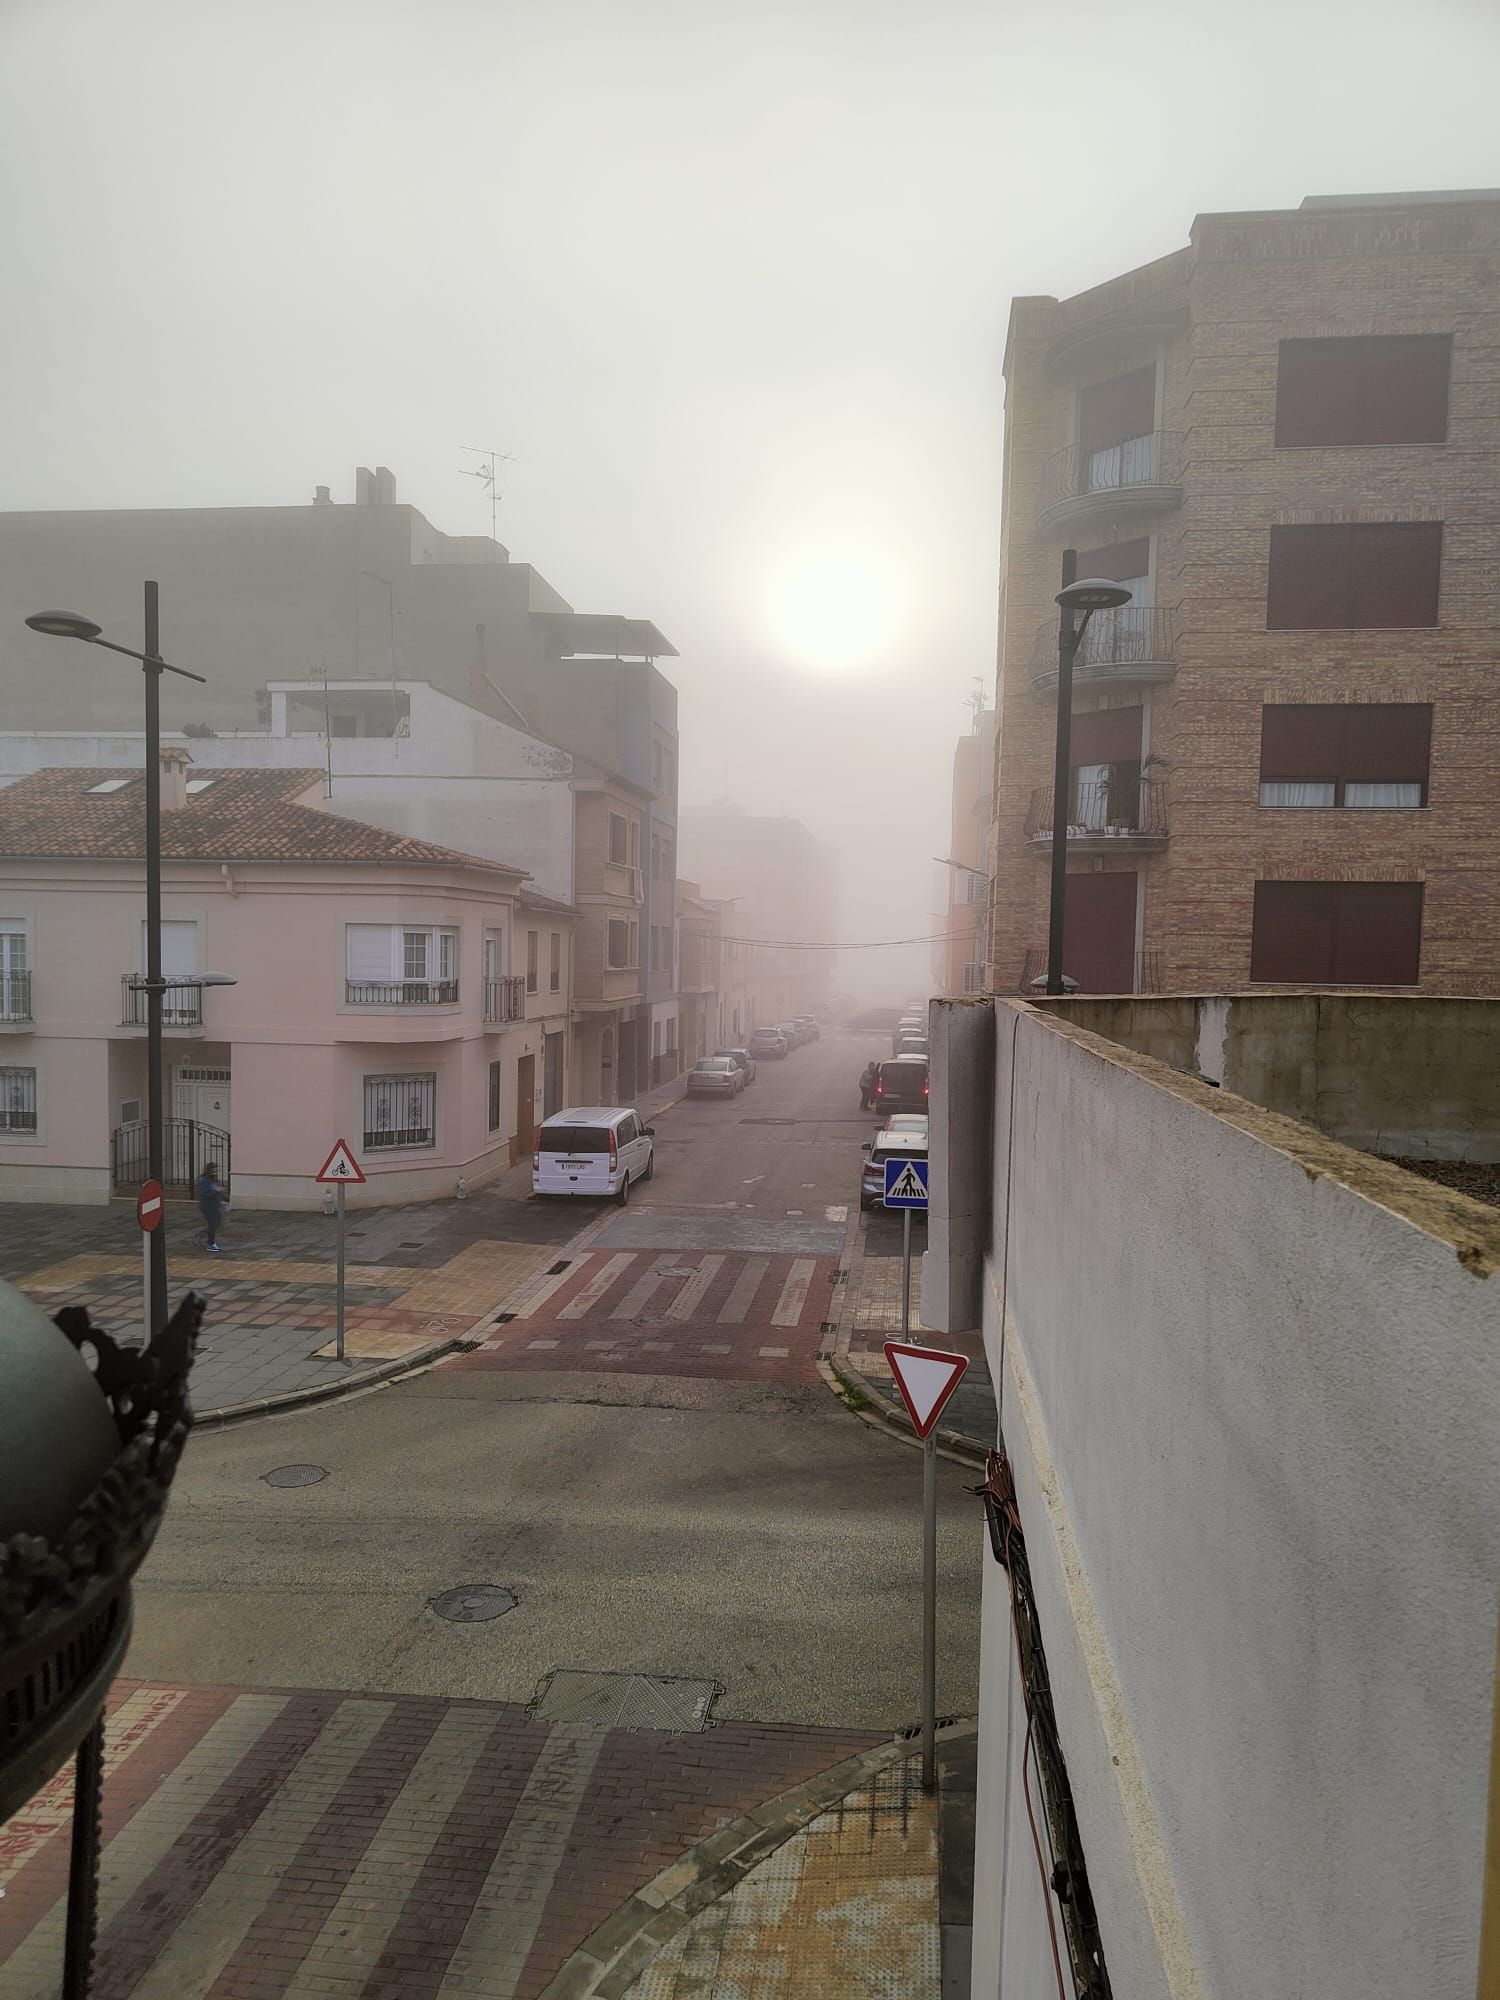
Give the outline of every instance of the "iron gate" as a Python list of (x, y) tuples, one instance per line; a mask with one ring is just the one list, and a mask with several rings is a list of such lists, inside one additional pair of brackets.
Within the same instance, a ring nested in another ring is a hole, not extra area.
[[(164, 1185), (168, 1190), (194, 1194), (198, 1176), (207, 1164), (216, 1166), (220, 1182), (228, 1194), (231, 1168), (231, 1140), (228, 1132), (193, 1119), (169, 1119), (164, 1122)], [(149, 1175), (149, 1122), (137, 1121), (117, 1127), (111, 1135), (111, 1165), (112, 1189), (119, 1194), (139, 1187)]]

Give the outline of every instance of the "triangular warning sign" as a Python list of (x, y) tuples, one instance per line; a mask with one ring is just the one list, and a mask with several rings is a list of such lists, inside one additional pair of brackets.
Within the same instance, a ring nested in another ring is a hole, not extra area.
[(364, 1183), (366, 1178), (347, 1143), (340, 1138), (330, 1153), (315, 1178), (318, 1183)]
[(895, 1382), (918, 1436), (925, 1438), (935, 1425), (938, 1417), (969, 1364), (966, 1356), (895, 1342), (885, 1342), (884, 1349)]

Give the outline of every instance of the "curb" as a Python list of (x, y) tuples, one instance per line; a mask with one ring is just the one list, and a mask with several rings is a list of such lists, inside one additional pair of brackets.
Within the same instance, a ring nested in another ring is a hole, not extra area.
[(380, 1385), (430, 1365), (435, 1360), (469, 1344), (469, 1334), (435, 1343), (395, 1360), (380, 1363), (343, 1380), (327, 1381), (304, 1389), (194, 1414), (192, 1429), (217, 1428), (255, 1417), (283, 1413), (303, 1406), (344, 1396), (367, 1387)]
[[(857, 1374), (844, 1375), (821, 1355), (817, 1362), (820, 1377), (850, 1413), (877, 1430), (906, 1444), (920, 1448), (923, 1441), (917, 1437), (905, 1412), (888, 1403), (876, 1391), (866, 1390)], [(972, 1470), (985, 1471), (988, 1449), (965, 1435), (938, 1427), (933, 1434), (937, 1440), (937, 1455)], [(852, 1388), (866, 1399), (860, 1407), (850, 1406), (847, 1391)]]
[[(701, 1910), (733, 1890), (750, 1871), (821, 1814), (883, 1770), (920, 1754), (916, 1737), (900, 1737), (857, 1755), (759, 1806), (692, 1847), (625, 1902), (569, 1956), (537, 2000), (621, 2000), (666, 1944)], [(935, 1738), (940, 1744), (977, 1730), (977, 1721), (968, 1720), (938, 1728)]]

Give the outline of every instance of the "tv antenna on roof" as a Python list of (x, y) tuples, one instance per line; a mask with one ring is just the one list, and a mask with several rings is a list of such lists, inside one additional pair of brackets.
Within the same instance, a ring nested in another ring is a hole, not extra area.
[(499, 493), (497, 470), (499, 464), (513, 462), (514, 455), (491, 448), (460, 447), (466, 452), (476, 456), (485, 462), (475, 468), (460, 468), (461, 476), (472, 477), (479, 481), (489, 496), (492, 540), (497, 539), (497, 516)]
[(973, 719), (973, 732), (978, 732), (980, 720), (986, 711), (986, 699), (984, 682), (981, 677), (975, 675), (973, 690), (965, 703), (971, 708)]

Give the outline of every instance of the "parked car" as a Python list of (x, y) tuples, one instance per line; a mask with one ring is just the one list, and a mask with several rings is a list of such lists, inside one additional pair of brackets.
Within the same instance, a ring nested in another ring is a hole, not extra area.
[(722, 1048), (715, 1051), (715, 1056), (727, 1058), (734, 1062), (741, 1072), (746, 1087), (755, 1080), (756, 1070), (756, 1062), (748, 1049)]
[(874, 1108), (879, 1111), (927, 1112), (929, 1089), (928, 1061), (924, 1056), (904, 1055), (882, 1062), (879, 1066), (873, 1092)]
[(882, 1133), (919, 1133), (925, 1140), (929, 1131), (929, 1119), (926, 1113), (895, 1113), (889, 1117), (881, 1129)]
[(882, 1205), (885, 1185), (885, 1162), (892, 1157), (928, 1159), (928, 1144), (926, 1132), (894, 1132), (885, 1128), (866, 1147), (860, 1182), (860, 1206), (863, 1211)]
[(807, 1038), (796, 1021), (790, 1019), (776, 1024), (779, 1031), (787, 1042), (789, 1048), (794, 1049), (802, 1045)]
[(899, 1053), (899, 1042), (909, 1036), (926, 1037), (928, 1024), (925, 1013), (921, 1014), (906, 1014), (900, 1020), (892, 1034), (892, 1055)]
[(929, 1055), (929, 1044), (927, 1038), (921, 1035), (912, 1034), (900, 1036), (894, 1051), (895, 1056), (918, 1055), (926, 1059)]
[(785, 1058), (788, 1053), (788, 1045), (784, 1037), (776, 1027), (755, 1029), (750, 1036), (749, 1051), (754, 1058), (777, 1060)]
[(737, 1065), (729, 1058), (712, 1057), (698, 1060), (687, 1073), (687, 1091), (689, 1095), (712, 1095), (737, 1097), (744, 1086), (744, 1079)]
[(816, 1017), (810, 1014), (805, 1014), (795, 1018), (795, 1023), (802, 1031), (805, 1039), (809, 1041), (816, 1041), (820, 1039), (820, 1028)]
[(579, 1107), (563, 1110), (543, 1122), (537, 1134), (532, 1167), (533, 1194), (616, 1198), (623, 1207), (628, 1201), (633, 1183), (652, 1180), (654, 1172), (654, 1127), (643, 1125), (636, 1111), (615, 1107)]

